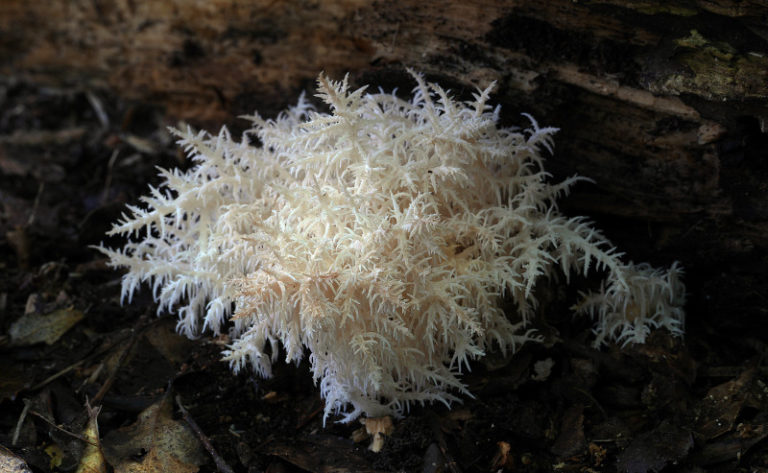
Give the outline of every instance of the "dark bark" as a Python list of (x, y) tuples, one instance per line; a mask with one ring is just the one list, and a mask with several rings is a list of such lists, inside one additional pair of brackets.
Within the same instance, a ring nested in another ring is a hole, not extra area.
[(350, 71), (353, 83), (411, 88), (404, 66), (409, 66), (465, 95), (495, 79), (498, 84), (495, 100), (504, 105), (504, 123), (526, 125), (519, 112), (530, 112), (543, 124), (561, 127), (556, 152), (549, 165), (557, 178), (577, 173), (594, 179), (595, 185), (581, 185), (565, 205), (567, 213), (592, 215), (635, 260), (649, 259), (659, 266), (679, 258), (688, 269), (694, 310), (762, 317), (768, 274), (764, 264), (768, 226), (768, 121), (768, 6), (759, 1), (697, 0), (676, 3), (614, 0), (575, 2), (571, 0), (486, 2), (428, 0), (374, 3), (349, 0), (306, 2), (211, 0), (206, 2), (55, 0), (46, 3), (5, 0), (0, 5), (0, 73), (54, 85), (111, 91), (130, 99), (163, 107), (170, 123), (180, 118), (212, 130), (244, 113), (274, 114), (295, 100), (300, 90), (311, 89), (320, 70), (336, 77)]

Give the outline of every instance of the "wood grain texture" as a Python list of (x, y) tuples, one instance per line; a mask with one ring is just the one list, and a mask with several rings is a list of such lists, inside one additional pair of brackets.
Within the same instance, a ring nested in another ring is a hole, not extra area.
[(403, 70), (407, 65), (446, 85), (461, 96), (497, 80), (496, 102), (503, 104), (503, 124), (527, 125), (518, 112), (529, 112), (543, 124), (561, 127), (555, 155), (548, 164), (557, 178), (576, 173), (592, 177), (597, 185), (579, 187), (567, 204), (574, 212), (623, 218), (611, 232), (622, 245), (640, 233), (646, 251), (664, 251), (695, 259), (698, 254), (747, 256), (768, 247), (764, 234), (768, 228), (768, 48), (768, 5), (758, 0), (692, 0), (684, 2), (599, 0), (507, 1), (411, 0), (369, 3), (361, 0), (294, 1), (190, 0), (52, 0), (45, 2), (0, 1), (0, 73), (54, 85), (111, 90), (124, 97), (163, 106), (170, 122), (181, 119), (212, 130), (254, 109), (271, 116), (295, 100), (301, 90), (311, 90), (320, 70), (336, 78), (350, 71), (353, 84), (370, 83), (408, 91), (413, 85)]

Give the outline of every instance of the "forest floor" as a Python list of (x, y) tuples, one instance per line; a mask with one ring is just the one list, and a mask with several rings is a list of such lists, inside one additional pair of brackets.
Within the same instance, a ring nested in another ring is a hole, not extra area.
[(323, 423), (323, 402), (306, 365), (277, 364), (272, 378), (264, 380), (247, 372), (234, 376), (219, 354), (229, 340), (205, 334), (195, 341), (176, 335), (174, 316), (156, 317), (150, 290), (141, 291), (129, 304), (120, 305), (120, 273), (111, 269), (92, 245), (118, 246), (119, 242), (104, 235), (128, 203), (134, 203), (156, 177), (155, 167), (185, 166), (185, 157), (174, 145), (161, 111), (89, 91), (50, 89), (8, 79), (0, 84), (0, 471), (76, 471), (221, 471), (250, 472), (370, 472), (685, 471), (768, 471), (768, 371), (764, 362), (768, 347), (761, 333), (734, 320), (727, 335), (702, 320), (682, 341), (659, 331), (643, 346), (591, 349), (589, 322), (572, 322), (565, 295), (553, 296), (543, 328), (549, 343), (525, 347), (510, 358), (492, 354), (475, 364), (463, 379), (475, 397), (449, 408), (441, 405), (417, 406), (403, 419), (397, 420), (380, 453), (368, 451), (369, 440), (354, 434), (360, 424)]

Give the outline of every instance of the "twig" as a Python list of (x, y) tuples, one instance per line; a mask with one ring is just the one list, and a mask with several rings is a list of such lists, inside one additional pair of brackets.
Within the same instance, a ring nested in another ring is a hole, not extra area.
[(104, 130), (108, 129), (110, 125), (109, 117), (105, 111), (104, 107), (101, 100), (92, 91), (88, 90), (85, 93), (87, 99), (89, 103), (93, 109), (101, 125)]
[(61, 145), (78, 140), (84, 136), (87, 131), (86, 127), (76, 127), (52, 131), (37, 131), (21, 132), (17, 131), (10, 135), (0, 135), (0, 144), (4, 144), (20, 146), (40, 146)]
[(134, 329), (132, 335), (127, 347), (122, 352), (114, 368), (102, 386), (91, 401), (95, 403), (100, 403), (105, 394), (108, 392), (115, 380), (118, 372), (125, 361), (136, 342), (138, 334), (142, 332)]
[(43, 415), (34, 410), (30, 409), (29, 413), (39, 418), (45, 422), (52, 427), (74, 438), (76, 438), (88, 444), (97, 445), (92, 442), (83, 436), (69, 431), (51, 421)]
[(15, 446), (18, 440), (23, 422), (24, 421), (29, 410), (29, 403), (25, 402), (24, 407), (19, 417), (12, 439), (11, 446)]
[(107, 200), (112, 179), (113, 175), (113, 171), (116, 160), (119, 154), (119, 149), (116, 148), (112, 153), (108, 162), (107, 167), (105, 180), (101, 198), (101, 204), (104, 205)]
[(55, 373), (39, 383), (29, 388), (29, 391), (35, 391), (43, 387), (62, 376), (77, 368), (84, 363), (109, 351), (132, 335), (131, 334), (121, 337), (109, 346), (90, 355), (78, 361)]
[(45, 188), (45, 183), (41, 182), (39, 185), (38, 190), (33, 203), (32, 209), (28, 218), (26, 226), (29, 227), (34, 223), (36, 213), (39, 207), (40, 202), (42, 194)]
[(219, 471), (223, 473), (234, 473), (230, 466), (221, 458), (206, 435), (202, 431), (182, 404), (180, 396), (178, 394), (175, 398), (177, 404), (185, 420), (198, 437), (201, 442), (212, 457)]
[(609, 417), (607, 413), (598, 400), (591, 394), (586, 390), (578, 387), (574, 387), (573, 389), (587, 398), (601, 413), (604, 419), (606, 419)]

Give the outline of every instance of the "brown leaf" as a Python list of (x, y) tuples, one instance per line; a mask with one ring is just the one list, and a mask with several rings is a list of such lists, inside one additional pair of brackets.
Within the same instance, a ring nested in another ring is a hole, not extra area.
[(738, 378), (711, 388), (699, 405), (700, 412), (695, 430), (706, 440), (712, 439), (732, 430), (739, 414), (749, 395), (749, 390), (755, 378), (755, 370), (751, 369), (742, 373)]
[(499, 441), (497, 444), (498, 449), (491, 462), (491, 471), (498, 471), (503, 469), (514, 470), (514, 457), (510, 455), (511, 445), (505, 441)]
[(272, 441), (262, 447), (262, 452), (268, 454), (277, 456), (288, 462), (313, 473), (340, 473), (353, 471), (359, 473), (378, 473), (362, 453), (361, 448), (357, 448), (351, 441), (328, 435), (314, 435), (306, 437)]
[(654, 429), (638, 436), (630, 444), (618, 457), (618, 470), (633, 473), (659, 472), (669, 463), (679, 461), (685, 457), (693, 446), (693, 438), (690, 432), (665, 420)]
[(179, 365), (189, 358), (189, 353), (197, 346), (194, 342), (176, 332), (175, 328), (175, 324), (171, 319), (166, 319), (169, 323), (161, 323), (153, 324), (144, 334), (148, 342), (167, 360), (172, 364)]
[(738, 460), (744, 456), (752, 446), (764, 440), (768, 435), (768, 424), (739, 424), (734, 431), (720, 437), (708, 443), (699, 451), (695, 455), (694, 460), (696, 464), (705, 465), (711, 465), (728, 461)]
[(556, 440), (551, 448), (551, 452), (559, 457), (565, 457), (577, 454), (585, 449), (586, 445), (586, 440), (584, 430), (584, 407), (580, 405), (575, 405), (566, 410), (561, 423), (560, 432)]
[(80, 311), (70, 307), (71, 308), (61, 309), (48, 314), (29, 313), (22, 316), (11, 325), (9, 333), (13, 345), (32, 345), (38, 343), (44, 342), (50, 346), (54, 343), (73, 326), (83, 318), (84, 314)]
[(108, 470), (100, 444), (97, 418), (100, 411), (100, 407), (92, 408), (88, 406), (89, 419), (83, 435), (87, 442), (78, 466), (76, 473), (106, 473)]
[(198, 471), (198, 466), (204, 461), (205, 457), (198, 440), (185, 423), (172, 419), (172, 405), (170, 396), (164, 396), (164, 398), (140, 413), (136, 423), (108, 434), (104, 440), (104, 454), (117, 473), (193, 473)]

